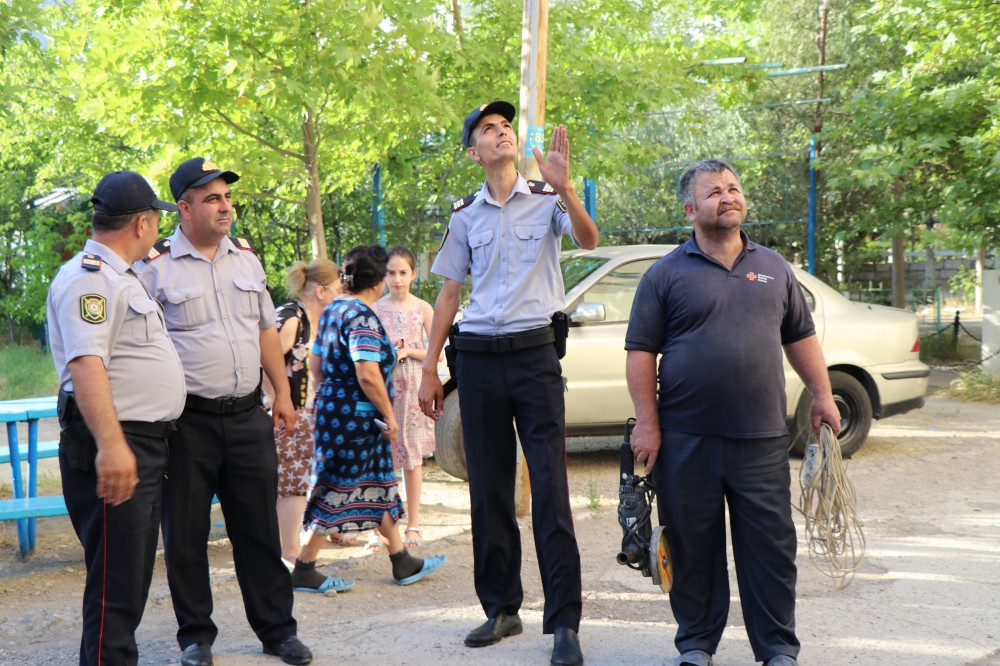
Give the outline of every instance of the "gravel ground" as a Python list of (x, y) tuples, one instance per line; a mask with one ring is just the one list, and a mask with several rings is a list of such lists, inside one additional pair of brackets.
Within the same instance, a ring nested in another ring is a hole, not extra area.
[[(798, 621), (803, 664), (878, 666), (1000, 666), (1000, 477), (997, 473), (1000, 450), (1000, 407), (958, 402), (932, 395), (924, 409), (876, 424), (866, 445), (848, 464), (848, 474), (856, 488), (867, 544), (867, 557), (851, 585), (839, 591), (811, 561), (800, 536)], [(541, 635), (541, 589), (528, 518), (522, 519), (525, 634), (477, 651), (462, 646), (465, 633), (483, 619), (472, 586), (471, 540), (466, 486), (430, 464), (426, 470), (422, 552), (446, 554), (449, 560), (441, 571), (409, 588), (393, 585), (386, 555), (365, 556), (359, 547), (328, 546), (321, 555), (331, 573), (357, 581), (354, 590), (334, 596), (297, 594), (295, 611), (301, 638), (313, 649), (318, 665), (404, 664), (441, 666), (547, 664), (552, 638)], [(589, 665), (673, 664), (673, 624), (666, 596), (641, 575), (614, 563), (622, 534), (617, 523), (617, 454), (613, 447), (590, 443), (583, 447), (571, 442), (570, 481), (583, 565), (585, 601), (581, 641)], [(14, 524), (0, 523), (0, 664), (61, 665), (75, 663), (79, 637), (79, 608), (83, 576), (82, 551), (65, 517), (38, 521), (39, 550), (27, 563), (17, 560)], [(263, 656), (245, 618), (221, 515), (216, 507), (211, 559), (219, 636), (214, 649), (218, 666), (279, 664), (276, 658)], [(160, 554), (140, 635), (140, 664), (159, 665), (179, 663), (174, 620)], [(732, 610), (715, 663), (722, 666), (749, 666), (754, 663), (746, 638), (734, 580)], [(937, 371), (932, 384), (942, 387), (951, 376)]]

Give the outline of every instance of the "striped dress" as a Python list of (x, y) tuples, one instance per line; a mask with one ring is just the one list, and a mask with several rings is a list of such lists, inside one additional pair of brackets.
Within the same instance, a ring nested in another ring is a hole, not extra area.
[(372, 420), (381, 416), (359, 386), (354, 364), (358, 361), (370, 361), (378, 363), (391, 399), (392, 395), (391, 377), (396, 361), (395, 350), (375, 312), (361, 301), (352, 297), (343, 297), (333, 301), (322, 313), (312, 352), (321, 358), (322, 380), (315, 395), (315, 446), (312, 481), (304, 518), (304, 527), (319, 534), (367, 530), (377, 526), (387, 510), (396, 521), (404, 515), (393, 464), (391, 447)]

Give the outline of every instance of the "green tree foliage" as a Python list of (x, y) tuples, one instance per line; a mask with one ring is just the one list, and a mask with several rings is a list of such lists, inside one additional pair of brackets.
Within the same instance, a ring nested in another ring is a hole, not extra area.
[(949, 0), (882, 0), (866, 4), (858, 13), (851, 37), (859, 50), (852, 61), (857, 92), (844, 103), (839, 121), (827, 127), (827, 150), (822, 161), (833, 206), (852, 210), (853, 215), (841, 219), (845, 237), (877, 240), (896, 233), (912, 238), (928, 234), (924, 223), (936, 217), (952, 231), (950, 242), (961, 248), (994, 247), (1000, 238), (1000, 203), (995, 194), (1000, 183), (998, 143), (998, 113), (1000, 109), (1000, 43), (996, 38), (1000, 9), (999, 4)]
[[(166, 197), (168, 176), (180, 160), (200, 154), (243, 176), (234, 188), (239, 232), (256, 243), (274, 284), (290, 261), (318, 252), (335, 256), (353, 245), (374, 239), (370, 218), (372, 166), (382, 164), (387, 238), (421, 251), (436, 244), (454, 200), (474, 190), (483, 175), (466, 157), (459, 138), (462, 119), (470, 107), (499, 96), (517, 101), (521, 50), (521, 6), (502, 0), (458, 5), (464, 21), (459, 30), (449, 0), (314, 0), (290, 4), (269, 0), (208, 5), (157, 0), (129, 0), (109, 5), (98, 0), (33, 5), (16, 0), (6, 5), (32, 18), (41, 40), (7, 40), (0, 85), (8, 113), (0, 112), (3, 167), (24, 172), (0, 192), (7, 215), (0, 225), (19, 224), (24, 232), (8, 243), (5, 296), (41, 317), (42, 304), (34, 295), (28, 300), (14, 273), (27, 270), (44, 287), (66, 251), (77, 249), (87, 226), (86, 211), (29, 211), (27, 204), (57, 187), (75, 188), (83, 200), (104, 171), (127, 168), (144, 173)], [(563, 122), (570, 128), (578, 177), (629, 166), (608, 139), (619, 126), (679, 95), (692, 46), (677, 35), (666, 15), (669, 5), (661, 0), (553, 0), (549, 8), (548, 125)], [(161, 232), (169, 233), (174, 222), (165, 218)], [(12, 257), (22, 255), (27, 263), (17, 268)]]

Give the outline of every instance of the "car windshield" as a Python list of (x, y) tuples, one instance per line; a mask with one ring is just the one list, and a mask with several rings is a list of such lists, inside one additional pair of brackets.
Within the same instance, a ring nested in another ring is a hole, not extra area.
[(561, 258), (561, 268), (563, 276), (565, 291), (568, 293), (583, 280), (608, 261), (606, 258), (595, 257), (591, 256), (569, 256)]

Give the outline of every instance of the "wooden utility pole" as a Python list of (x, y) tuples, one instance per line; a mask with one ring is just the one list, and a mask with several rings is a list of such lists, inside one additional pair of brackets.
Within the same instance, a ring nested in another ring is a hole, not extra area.
[(548, 0), (525, 0), (522, 33), (521, 81), (520, 90), (518, 137), (522, 152), (520, 160), (520, 172), (527, 179), (540, 179), (541, 176), (531, 150), (534, 145), (544, 152), (545, 130), (544, 132), (545, 109), (548, 9)]
[[(524, 0), (522, 32), (521, 84), (520, 88), (518, 138), (521, 154), (519, 162), (519, 172), (527, 179), (542, 179), (531, 147), (537, 146), (544, 152), (545, 133), (544, 128), (548, 9), (548, 0)], [(530, 508), (530, 482), (523, 452), (519, 457), (515, 501), (515, 511), (518, 516), (528, 515)]]

